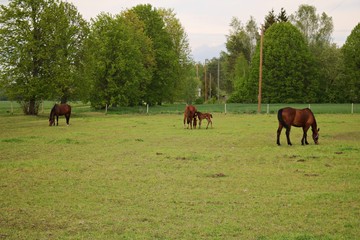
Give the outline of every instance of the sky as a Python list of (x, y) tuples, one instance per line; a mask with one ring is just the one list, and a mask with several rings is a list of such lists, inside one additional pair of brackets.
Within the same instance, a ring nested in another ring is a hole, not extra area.
[[(220, 51), (225, 51), (226, 35), (228, 35), (230, 30), (230, 23), (232, 18), (236, 17), (245, 25), (252, 15), (259, 26), (263, 23), (266, 15), (273, 9), (277, 15), (283, 7), (288, 15), (295, 13), (301, 4), (306, 4), (317, 7), (317, 14), (325, 13), (333, 19), (334, 29), (332, 37), (334, 42), (340, 47), (344, 44), (351, 31), (360, 21), (360, 0), (265, 0), (185, 0), (114, 0), (63, 0), (73, 3), (85, 19), (89, 20), (96, 17), (101, 12), (116, 14), (140, 4), (150, 4), (156, 8), (169, 8), (173, 9), (176, 16), (180, 21), (187, 33), (194, 60), (198, 62), (203, 62), (214, 57), (219, 57)], [(0, 0), (1, 3), (7, 0)]]

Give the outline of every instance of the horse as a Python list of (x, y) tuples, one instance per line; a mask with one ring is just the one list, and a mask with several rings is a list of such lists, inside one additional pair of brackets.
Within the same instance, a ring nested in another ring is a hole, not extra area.
[(212, 127), (212, 122), (211, 117), (212, 119), (212, 114), (208, 113), (206, 113), (196, 112), (197, 115), (199, 120), (199, 128), (200, 130), (202, 120), (205, 119), (207, 120), (207, 125), (206, 129), (208, 129), (209, 123), (211, 123), (211, 129)]
[(291, 126), (299, 127), (303, 127), (303, 136), (301, 140), (302, 145), (306, 144), (307, 145), (309, 144), (307, 140), (307, 132), (311, 125), (312, 131), (312, 137), (315, 143), (318, 144), (319, 134), (320, 129), (317, 127), (317, 123), (313, 113), (309, 108), (301, 109), (296, 109), (288, 107), (287, 108), (283, 108), (278, 111), (278, 116), (279, 126), (277, 132), (277, 145), (280, 145), (280, 135), (283, 127), (285, 127), (287, 140), (288, 145), (292, 145), (289, 135), (290, 135)]
[(49, 126), (51, 126), (55, 125), (55, 115), (56, 117), (56, 124), (58, 127), (58, 117), (64, 115), (65, 115), (67, 126), (69, 126), (69, 122), (71, 114), (71, 106), (67, 104), (55, 104), (51, 110), (49, 118)]
[(186, 127), (185, 125), (185, 121), (187, 124), (187, 128), (189, 128), (189, 124), (191, 129), (193, 128), (193, 121), (196, 129), (196, 114), (197, 110), (195, 106), (189, 105), (188, 104), (185, 108), (184, 113), (184, 128)]

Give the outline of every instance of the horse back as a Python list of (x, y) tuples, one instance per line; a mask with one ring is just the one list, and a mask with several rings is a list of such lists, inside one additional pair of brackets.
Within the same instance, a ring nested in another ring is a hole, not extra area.
[(293, 126), (298, 127), (302, 127), (306, 125), (311, 125), (315, 122), (314, 116), (312, 112), (309, 108), (301, 109), (296, 109), (288, 107), (286, 108), (280, 109), (278, 112), (278, 118), (279, 122), (287, 128), (292, 125)]
[(192, 105), (188, 105), (187, 107), (186, 105), (185, 112), (185, 113), (187, 117), (191, 117), (193, 118), (195, 114), (196, 110), (197, 111), (195, 107)]
[(62, 115), (70, 115), (71, 113), (71, 106), (67, 104), (55, 104), (54, 106), (56, 114), (61, 116)]

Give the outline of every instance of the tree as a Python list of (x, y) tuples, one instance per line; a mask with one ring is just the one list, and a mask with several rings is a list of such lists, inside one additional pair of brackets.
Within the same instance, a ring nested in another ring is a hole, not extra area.
[(277, 18), (276, 17), (273, 9), (270, 11), (269, 11), (268, 15), (265, 16), (264, 31), (265, 31), (269, 28), (275, 23), (277, 22)]
[(59, 4), (55, 4), (46, 10), (47, 14), (45, 15), (44, 20), (46, 22), (54, 21), (54, 16), (56, 16), (56, 24), (49, 24), (46, 29), (50, 32), (47, 45), (48, 59), (44, 64), (47, 69), (46, 75), (47, 79), (51, 79), (50, 84), (53, 90), (49, 92), (48, 99), (55, 99), (65, 103), (69, 100), (87, 99), (89, 88), (83, 87), (88, 84), (87, 79), (83, 77), (84, 42), (88, 35), (89, 29), (88, 24), (79, 13), (74, 5), (66, 2), (60, 2)]
[(332, 18), (327, 15), (325, 12), (320, 15), (316, 14), (316, 8), (313, 6), (303, 4), (299, 6), (298, 10), (295, 14), (290, 16), (290, 21), (302, 32), (306, 39), (311, 48), (311, 46), (316, 46), (330, 43), (332, 31), (333, 31), (333, 27)]
[(281, 8), (281, 10), (277, 17), (277, 22), (286, 22), (288, 21), (288, 17), (284, 8)]
[(23, 107), (24, 113), (33, 115), (37, 114), (37, 109), (38, 101), (45, 97), (48, 90), (46, 87), (47, 80), (44, 76), (44, 63), (46, 59), (44, 57), (44, 42), (46, 42), (46, 32), (44, 28), (45, 24), (43, 21), (44, 9), (48, 8), (52, 1), (30, 1), (12, 0), (7, 7), (2, 4), (0, 15), (0, 33), (1, 37), (0, 43), (1, 81), (10, 99), (18, 100)]
[(195, 77), (196, 75), (193, 61), (191, 57), (191, 51), (187, 35), (184, 29), (179, 20), (172, 9), (164, 9), (162, 8), (157, 10), (161, 16), (163, 20), (165, 25), (165, 29), (170, 36), (173, 43), (174, 52), (179, 63), (174, 65), (176, 73), (174, 76), (174, 95), (169, 99), (170, 101), (177, 100), (184, 100), (189, 103), (190, 103), (195, 99), (196, 89), (200, 82)]
[(91, 94), (90, 98), (92, 106), (98, 108), (102, 108), (106, 105), (113, 105), (130, 106), (139, 105), (144, 99), (152, 77), (154, 62), (154, 57), (151, 40), (144, 34), (144, 25), (137, 15), (132, 12), (125, 12), (114, 17), (109, 14), (100, 14), (93, 20), (90, 35), (86, 44), (87, 48), (86, 61), (86, 76), (91, 79), (92, 83)]
[[(55, 93), (74, 91), (77, 72), (81, 64), (81, 54), (78, 54), (81, 49), (82, 40), (85, 35), (79, 33), (84, 29), (86, 25), (77, 12), (75, 7), (71, 4), (59, 2), (56, 0), (40, 0), (36, 1), (28, 0), (11, 0), (7, 6), (1, 6), (0, 19), (0, 53), (1, 83), (10, 99), (18, 101), (23, 107), (24, 113), (33, 115), (37, 114), (39, 103), (42, 99), (52, 98), (57, 96), (61, 99), (61, 95)], [(68, 77), (72, 79), (67, 82), (59, 83), (63, 79)], [(63, 91), (59, 88), (66, 89)]]
[(347, 89), (346, 90), (347, 93), (343, 93), (348, 95), (348, 100), (352, 102), (360, 102), (360, 22), (352, 31), (348, 37), (343, 47), (342, 46), (342, 50), (344, 57), (344, 72)]
[[(239, 79), (236, 75), (239, 71), (242, 72), (237, 65), (240, 62), (245, 58), (248, 66), (251, 63), (252, 57), (255, 52), (255, 47), (258, 40), (259, 36), (256, 23), (253, 17), (251, 17), (244, 28), (243, 24), (237, 18), (233, 18), (230, 25), (232, 28), (229, 35), (227, 37), (226, 47), (228, 53), (225, 62), (226, 79), (227, 79), (226, 87), (226, 91), (230, 93), (233, 92), (235, 85), (239, 84), (234, 82)], [(239, 64), (247, 69), (249, 67), (242, 64)]]
[[(339, 55), (334, 52), (335, 50), (331, 42), (331, 36), (333, 28), (332, 18), (325, 13), (317, 14), (315, 6), (305, 5), (300, 5), (297, 12), (289, 17), (291, 22), (301, 31), (305, 38), (314, 59), (314, 72), (318, 73), (314, 77), (319, 87), (317, 91), (317, 96), (316, 101), (321, 102), (327, 101), (331, 98), (327, 95), (329, 92), (329, 88), (334, 80), (334, 77), (340, 73), (333, 70), (339, 69), (334, 58)], [(328, 52), (332, 52), (336, 55), (329, 55)]]
[[(296, 27), (289, 23), (275, 23), (266, 32), (264, 37), (263, 54), (263, 101), (273, 103), (285, 102), (289, 103), (298, 102), (311, 102), (315, 97), (314, 91), (318, 86), (312, 81), (313, 75), (311, 66), (313, 61), (304, 39), (302, 35)], [(259, 51), (257, 51), (252, 65), (250, 78), (245, 87), (249, 93), (249, 97), (248, 101), (255, 102), (257, 98), (257, 92), (259, 72)]]
[(135, 13), (144, 24), (144, 33), (152, 40), (152, 44), (155, 56), (155, 63), (153, 76), (147, 90), (145, 101), (150, 104), (160, 104), (164, 101), (168, 101), (172, 102), (174, 100), (176, 85), (177, 73), (181, 63), (180, 64), (178, 56), (176, 53), (173, 40), (170, 34), (166, 29), (165, 23), (158, 10), (154, 9), (150, 4), (145, 5), (138, 5), (130, 10)]

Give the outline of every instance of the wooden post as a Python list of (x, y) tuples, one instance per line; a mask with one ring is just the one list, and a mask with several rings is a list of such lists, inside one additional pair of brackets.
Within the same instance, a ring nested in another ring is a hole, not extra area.
[(262, 72), (263, 54), (263, 41), (264, 29), (262, 24), (261, 31), (260, 48), (260, 56), (259, 73), (259, 85), (258, 102), (258, 113), (261, 113), (261, 109), (262, 95)]

